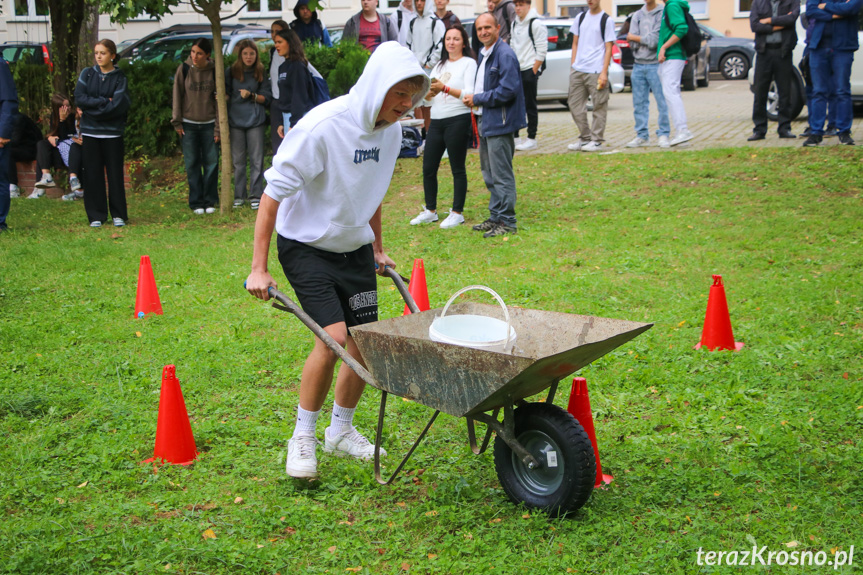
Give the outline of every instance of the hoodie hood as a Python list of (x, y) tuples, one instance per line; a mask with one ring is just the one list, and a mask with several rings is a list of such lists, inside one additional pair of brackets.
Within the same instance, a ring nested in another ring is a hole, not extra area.
[[(293, 13), (296, 19), (300, 20), (299, 12), (299, 8), (303, 6), (308, 6), (308, 0), (299, 0), (293, 9)], [(310, 22), (314, 22), (318, 18), (316, 10), (311, 10), (312, 16)]]
[(215, 69), (215, 65), (214, 61), (210, 58), (208, 58), (205, 64), (202, 68), (196, 68), (193, 63), (191, 56), (189, 56), (185, 63), (189, 65), (190, 69), (190, 73), (198, 73)]
[(535, 8), (530, 8), (530, 9), (526, 16), (523, 20), (516, 18), (516, 26), (522, 25), (526, 26), (529, 21), (534, 18), (539, 18), (540, 16)]
[[(428, 91), (430, 84), (430, 80), (418, 63), (416, 58), (412, 52), (395, 41), (389, 41), (379, 45), (369, 59), (363, 72), (356, 84), (350, 90), (347, 104), (351, 115), (359, 126), (366, 132), (374, 131), (377, 118), (387, 93), (395, 84), (415, 76), (423, 76), (425, 88), (413, 96), (412, 108), (416, 107)], [(379, 130), (390, 125), (386, 124), (378, 127)]]
[(416, 4), (414, 4), (414, 11), (417, 15), (417, 16), (421, 18), (433, 15), (436, 9), (434, 2), (431, 0), (427, 0), (424, 6), (423, 12), (416, 11)]

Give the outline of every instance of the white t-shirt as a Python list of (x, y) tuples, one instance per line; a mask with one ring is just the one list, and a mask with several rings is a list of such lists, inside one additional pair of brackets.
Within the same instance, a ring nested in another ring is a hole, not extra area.
[(474, 84), (477, 68), (476, 61), (469, 57), (464, 56), (456, 61), (447, 60), (442, 66), (435, 66), (431, 74), (433, 78), (438, 78), (446, 85), (452, 89), (461, 90), (461, 98), (441, 92), (431, 100), (431, 119), (444, 119), (470, 113), (470, 108), (464, 105), (461, 99), (464, 95), (473, 93)]
[[(478, 94), (485, 91), (485, 76), (487, 65), (495, 45), (494, 44), (490, 47), (484, 47), (479, 50), (483, 58), (481, 64), (478, 65), (478, 68), (475, 81), (475, 89), (474, 94)], [(481, 106), (477, 106), (474, 111), (474, 115), (482, 115), (483, 110)]]
[(601, 22), (604, 11), (594, 15), (589, 12), (586, 13), (579, 32), (580, 15), (575, 18), (569, 32), (578, 37), (576, 59), (571, 68), (577, 71), (587, 73), (601, 73), (603, 68), (605, 49), (605, 42), (615, 42), (614, 23), (612, 17), (607, 18), (604, 40), (601, 31)]

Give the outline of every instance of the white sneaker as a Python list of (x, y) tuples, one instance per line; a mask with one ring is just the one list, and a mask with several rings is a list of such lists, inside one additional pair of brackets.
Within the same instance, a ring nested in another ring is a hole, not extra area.
[(114, 226), (117, 227), (121, 227), (125, 226), (125, 222), (122, 218), (116, 217), (112, 220)]
[(35, 185), (36, 188), (45, 189), (50, 188), (55, 186), (55, 184), (51, 174), (43, 174), (41, 178)]
[(537, 143), (535, 139), (526, 138), (523, 142), (516, 146), (515, 149), (519, 151), (526, 151), (535, 149), (538, 147)]
[(514, 142), (516, 146), (516, 147), (522, 144), (523, 144), (526, 139), (527, 138), (517, 137), (515, 139), (514, 137)]
[(693, 139), (693, 134), (687, 129), (678, 132), (676, 136), (670, 141), (670, 146), (675, 146)]
[(663, 148), (669, 148), (671, 145), (668, 136), (663, 135), (658, 137), (658, 147)]
[(637, 135), (635, 138), (626, 144), (626, 148), (636, 148), (645, 146), (649, 145), (649, 139), (642, 138)]
[(581, 151), (584, 152), (595, 152), (600, 150), (602, 146), (600, 142), (591, 141), (586, 144), (582, 146)]
[(572, 143), (567, 146), (568, 150), (573, 151), (580, 151), (582, 148), (583, 144), (581, 140), (577, 140), (576, 142)]
[(28, 197), (28, 199), (37, 199), (42, 197), (46, 194), (45, 193), (44, 189), (36, 188)]
[(10, 198), (19, 198), (20, 196), (20, 188), (16, 185), (14, 184), (10, 184)]
[(240, 199), (235, 199), (233, 202), (233, 208), (239, 208), (243, 206), (244, 204), (244, 200)]
[(205, 209), (205, 213), (207, 214), (211, 214), (215, 213), (216, 209), (213, 207), (208, 207)]
[(99, 220), (90, 222), (90, 227), (93, 228), (100, 228), (102, 225), (101, 221), (97, 221)]
[(417, 217), (413, 218), (410, 222), (411, 225), (426, 224), (435, 222), (439, 220), (437, 213), (426, 209), (423, 210)]
[(450, 212), (449, 214), (440, 225), (440, 229), (450, 229), (462, 224), (465, 222), (463, 215), (454, 212)]
[(286, 461), (286, 474), (292, 477), (299, 478), (313, 478), (317, 477), (317, 462), (316, 453), (317, 441), (314, 436), (298, 436), (289, 440)]
[(82, 186), (78, 177), (70, 177), (69, 181), (70, 183), (70, 187), (73, 192), (77, 192), (82, 190)]
[(203, 215), (205, 212), (206, 211), (202, 208), (196, 208), (198, 209), (194, 209), (193, 212), (196, 215)]
[[(334, 437), (330, 437), (330, 428), (326, 427), (325, 434), (324, 451), (338, 455), (350, 455), (356, 458), (365, 460), (374, 458), (374, 445), (366, 438), (353, 426)], [(381, 457), (386, 456), (386, 451), (381, 447), (380, 452)]]
[(83, 198), (83, 192), (74, 191), (64, 195), (60, 197), (64, 201), (73, 201), (78, 200)]

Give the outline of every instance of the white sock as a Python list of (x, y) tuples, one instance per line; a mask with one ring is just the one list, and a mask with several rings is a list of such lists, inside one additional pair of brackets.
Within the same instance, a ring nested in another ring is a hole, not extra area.
[(330, 429), (330, 435), (333, 436), (337, 435), (343, 431), (352, 428), (352, 421), (356, 408), (352, 408), (350, 409), (342, 407), (335, 403), (334, 403), (331, 420)]
[(308, 411), (298, 406), (297, 409), (297, 418), (295, 428), (292, 437), (307, 436), (315, 436), (315, 432), (316, 422), (321, 411)]

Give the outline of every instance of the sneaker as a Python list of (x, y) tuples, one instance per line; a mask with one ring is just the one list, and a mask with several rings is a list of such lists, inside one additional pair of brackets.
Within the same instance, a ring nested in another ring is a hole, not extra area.
[(481, 231), (485, 232), (489, 231), (494, 228), (498, 223), (490, 218), (479, 224), (474, 225), (472, 228), (475, 231)]
[(694, 136), (687, 128), (678, 132), (676, 136), (670, 141), (670, 146), (675, 146), (691, 140)]
[(516, 147), (518, 150), (518, 146), (522, 145), (525, 141), (528, 138), (517, 137), (515, 138), (514, 139), (514, 143)]
[(635, 138), (626, 144), (626, 148), (634, 148), (643, 147), (649, 145), (649, 139), (643, 138), (636, 136)]
[(314, 436), (298, 436), (289, 440), (286, 461), (286, 474), (295, 478), (313, 478), (317, 477), (317, 462), (316, 453), (317, 441)]
[(576, 142), (572, 143), (567, 146), (567, 149), (571, 151), (580, 151), (582, 148), (583, 144), (581, 140), (577, 140)]
[(10, 184), (10, 198), (19, 198), (20, 196), (20, 188), (16, 185), (14, 184)]
[(820, 145), (822, 141), (822, 136), (810, 134), (801, 146), (806, 147), (815, 147)]
[(259, 209), (260, 201), (258, 200), (251, 200), (250, 202), (250, 206), (251, 210), (257, 210)]
[(64, 201), (74, 201), (80, 199), (81, 196), (78, 195), (78, 193), (73, 191), (67, 194), (65, 194), (60, 198)]
[(124, 220), (122, 218), (116, 217), (111, 221), (113, 221), (113, 225), (116, 227), (122, 227), (126, 225)]
[(41, 178), (35, 185), (36, 188), (45, 189), (50, 188), (55, 186), (55, 184), (51, 174), (43, 174)]
[(410, 220), (410, 224), (414, 225), (430, 223), (438, 221), (439, 218), (435, 211), (433, 212), (424, 208), (422, 212), (416, 217)]
[(424, 151), (425, 144), (425, 140), (423, 140), (423, 141), (417, 148), (417, 156), (419, 156), (423, 155)]
[(28, 197), (28, 199), (37, 199), (42, 197), (46, 194), (45, 193), (44, 189), (37, 188), (33, 190), (33, 191)]
[(489, 238), (501, 235), (512, 234), (517, 233), (517, 228), (500, 223), (498, 223), (495, 227), (488, 231), (483, 234), (483, 238)]
[(581, 152), (595, 152), (600, 150), (602, 146), (601, 142), (591, 141), (581, 147)]
[(535, 139), (527, 138), (522, 142), (514, 148), (519, 151), (527, 151), (537, 149), (538, 145)]
[(70, 177), (69, 181), (71, 190), (74, 192), (80, 191), (82, 188), (82, 186), (78, 177)]
[(449, 214), (440, 225), (440, 229), (449, 229), (457, 227), (459, 225), (463, 224), (465, 220), (462, 214), (459, 214), (454, 212), (450, 212)]
[(242, 207), (244, 205), (244, 201), (241, 199), (235, 199), (233, 202), (233, 207), (236, 208)]
[(194, 209), (193, 212), (196, 215), (203, 215), (205, 212), (206, 211), (202, 208), (196, 208), (198, 209)]
[(99, 228), (102, 226), (102, 222), (100, 221), (91, 221), (90, 223), (90, 227), (93, 228)]
[(856, 145), (855, 142), (849, 133), (839, 133), (838, 136), (840, 144), (843, 145), (853, 146)]
[[(345, 455), (349, 455), (359, 459), (367, 460), (374, 458), (374, 445), (366, 438), (353, 426), (334, 437), (330, 437), (330, 429), (328, 426), (325, 432), (324, 452), (333, 453), (339, 456)], [(386, 451), (381, 447), (380, 452), (381, 457), (386, 456)]]
[(835, 137), (839, 135), (840, 135), (838, 129), (835, 127), (829, 127), (825, 130), (824, 135), (824, 137)]
[(659, 136), (658, 141), (658, 147), (665, 149), (670, 148), (671, 145), (668, 136), (662, 135), (664, 136)]
[(207, 214), (211, 214), (215, 213), (216, 209), (213, 207), (208, 207), (205, 209), (205, 213)]

